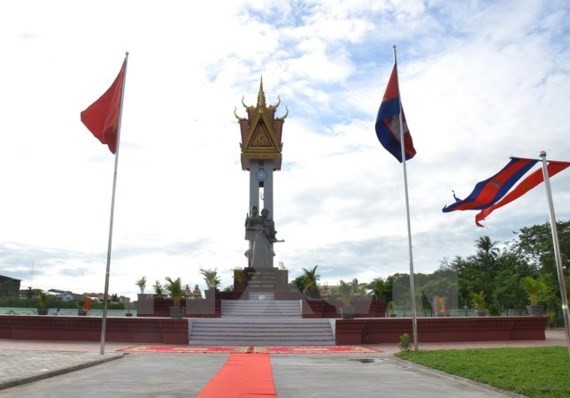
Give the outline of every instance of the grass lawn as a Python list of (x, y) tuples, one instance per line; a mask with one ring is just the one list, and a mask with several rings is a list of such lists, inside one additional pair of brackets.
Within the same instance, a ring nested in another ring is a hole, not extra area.
[(433, 351), (401, 352), (395, 355), (400, 358), (451, 374), (463, 377), (530, 397), (570, 397), (570, 358), (566, 347), (543, 347), (539, 348), (509, 348), (487, 349), (443, 350)]

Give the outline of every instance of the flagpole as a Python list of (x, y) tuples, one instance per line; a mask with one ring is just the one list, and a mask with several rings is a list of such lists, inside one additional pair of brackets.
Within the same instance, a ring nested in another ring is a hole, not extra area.
[[(409, 204), (409, 200), (407, 180), (406, 158), (405, 149), (402, 104), (401, 97), (401, 93), (399, 93), (399, 105), (400, 109), (399, 116), (400, 141), (403, 170), (405, 193), (407, 223), (408, 243), (409, 260), (410, 280), (410, 291), (412, 311), (412, 325), (414, 349), (416, 352), (418, 349), (417, 315), (415, 292), (414, 271), (413, 260), (412, 241), (410, 215)], [(393, 45), (394, 62), (397, 69), (397, 60), (396, 45)], [(399, 89), (398, 73), (396, 73), (396, 79), (398, 83), (398, 87)]]
[(112, 193), (109, 229), (108, 244), (104, 294), (104, 301), (101, 332), (101, 341), (100, 354), (104, 356), (105, 350), (106, 329), (108, 306), (108, 297), (109, 287), (110, 271), (112, 247), (112, 239), (114, 219), (114, 211), (117, 176), (120, 143), (120, 139), (123, 103), (124, 90), (126, 82), (127, 66), (129, 53), (126, 51), (125, 60), (125, 69), (123, 77), (123, 82), (121, 90), (121, 96), (117, 128), (116, 148), (113, 178)]
[(561, 296), (562, 309), (565, 325), (566, 338), (568, 353), (570, 357), (570, 319), (568, 303), (565, 284), (564, 274), (561, 257), (561, 253), (556, 222), (549, 176), (547, 166), (546, 155), (546, 151), (541, 151), (540, 156), (542, 160), (542, 166), (544, 179), (549, 207), (551, 230), (557, 271)]

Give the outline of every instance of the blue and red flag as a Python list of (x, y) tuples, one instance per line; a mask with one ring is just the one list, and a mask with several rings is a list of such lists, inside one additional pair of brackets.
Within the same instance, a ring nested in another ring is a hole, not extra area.
[[(475, 219), (477, 226), (484, 227), (480, 223), (495, 210), (517, 199), (525, 194), (544, 181), (544, 177), (542, 169), (537, 169), (523, 180), (510, 192), (500, 201), (482, 210), (476, 215)], [(551, 177), (562, 171), (570, 166), (570, 162), (556, 161), (549, 161), (547, 167), (548, 176)]]
[(414, 148), (412, 138), (407, 126), (405, 116), (401, 105), (398, 80), (397, 71), (397, 65), (395, 64), (392, 71), (382, 102), (379, 109), (375, 126), (376, 133), (379, 140), (383, 147), (390, 152), (401, 164), (402, 160), (402, 151), (400, 137), (400, 123), (399, 116), (401, 111), (403, 126), (404, 146), (405, 160), (409, 160), (415, 156), (416, 152)]
[(457, 210), (480, 210), (485, 209), (493, 205), (502, 198), (517, 181), (530, 169), (539, 161), (532, 159), (511, 158), (510, 162), (500, 171), (493, 176), (476, 184), (475, 188), (469, 196), (463, 200), (456, 199), (456, 203), (446, 206), (441, 210), (444, 212), (449, 212)]

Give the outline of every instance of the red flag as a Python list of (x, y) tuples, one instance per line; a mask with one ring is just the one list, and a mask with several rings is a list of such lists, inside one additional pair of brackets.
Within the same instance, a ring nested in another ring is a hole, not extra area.
[[(521, 182), (500, 201), (487, 208), (484, 209), (476, 215), (476, 224), (481, 227), (484, 226), (479, 222), (483, 220), (495, 210), (519, 198), (544, 181), (544, 176), (541, 168), (536, 170)], [(570, 166), (570, 162), (554, 161), (549, 161), (547, 167), (549, 177), (551, 177)]]
[(118, 127), (121, 107), (122, 95), (124, 81), (126, 69), (127, 60), (126, 58), (119, 73), (114, 82), (102, 96), (81, 113), (81, 120), (84, 124), (102, 144), (108, 145), (110, 151), (115, 155), (117, 146)]

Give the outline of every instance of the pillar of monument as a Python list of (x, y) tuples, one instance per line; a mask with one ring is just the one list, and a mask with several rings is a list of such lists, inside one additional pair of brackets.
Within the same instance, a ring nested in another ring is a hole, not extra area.
[[(248, 217), (246, 221), (246, 240), (250, 241), (246, 255), (248, 262), (248, 267), (259, 268), (273, 268), (273, 243), (278, 242), (275, 236), (274, 219), (275, 221), (273, 192), (274, 184), (273, 171), (280, 170), (282, 159), (282, 127), (288, 112), (283, 117), (276, 117), (275, 115), (279, 102), (275, 105), (266, 105), (263, 83), (261, 80), (256, 106), (248, 106), (242, 101), (247, 113), (247, 118), (243, 118), (235, 114), (240, 126), (242, 140), (241, 145), (241, 161), (243, 170), (249, 171), (249, 200)], [(256, 214), (250, 213), (253, 207), (257, 208)]]

